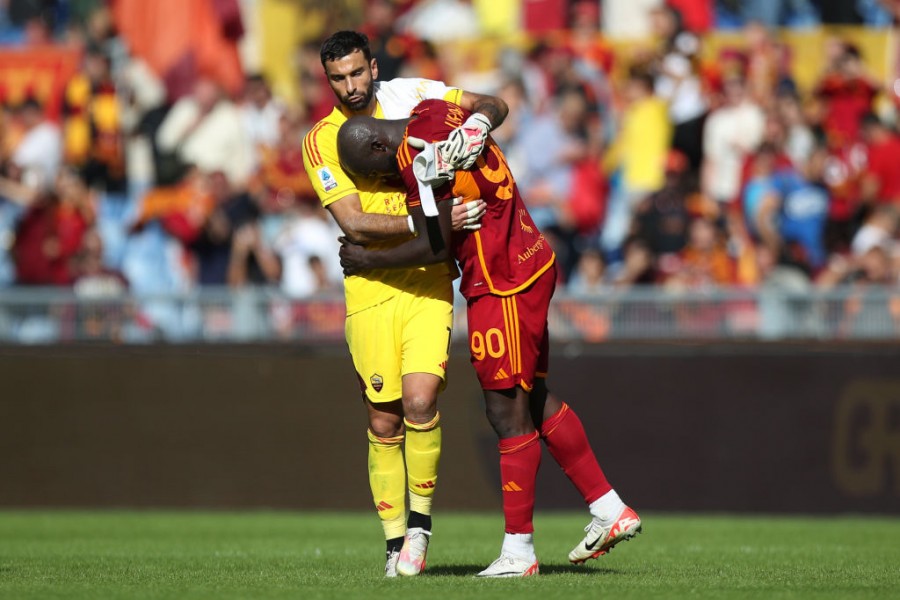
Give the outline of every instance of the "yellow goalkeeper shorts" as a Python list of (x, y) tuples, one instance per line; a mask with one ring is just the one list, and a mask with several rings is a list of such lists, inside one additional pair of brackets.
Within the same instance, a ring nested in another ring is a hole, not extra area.
[(439, 288), (415, 295), (408, 292), (401, 292), (385, 302), (348, 316), (346, 320), (346, 337), (352, 359), (366, 397), (373, 403), (393, 401), (402, 397), (402, 376), (411, 373), (430, 373), (442, 378), (442, 388), (445, 383), (453, 317), (452, 288), (443, 282)]

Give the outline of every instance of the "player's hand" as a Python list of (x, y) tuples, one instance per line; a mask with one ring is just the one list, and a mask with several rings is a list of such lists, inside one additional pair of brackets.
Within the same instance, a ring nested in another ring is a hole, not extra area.
[(453, 130), (440, 148), (442, 155), (455, 170), (472, 168), (483, 149), (491, 127), (490, 121), (482, 113), (473, 113), (463, 125)]
[(474, 231), (481, 228), (481, 220), (486, 211), (486, 204), (483, 199), (478, 199), (463, 203), (461, 196), (453, 198), (453, 207), (451, 213), (453, 231), (459, 231), (463, 230)]
[(344, 275), (355, 275), (370, 268), (367, 264), (367, 257), (368, 253), (362, 245), (355, 244), (342, 235), (338, 239), (341, 245), (339, 252), (340, 262)]

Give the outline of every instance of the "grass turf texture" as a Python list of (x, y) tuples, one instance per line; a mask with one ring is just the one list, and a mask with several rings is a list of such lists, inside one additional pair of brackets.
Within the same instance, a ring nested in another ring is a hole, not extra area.
[(445, 598), (629, 598), (687, 596), (717, 598), (897, 597), (900, 586), (900, 518), (773, 518), (644, 514), (644, 533), (606, 556), (579, 567), (568, 564), (566, 554), (582, 536), (584, 514), (538, 513), (536, 523), (541, 576), (517, 580), (479, 580), (472, 576), (496, 557), (503, 530), (499, 515), (438, 513), (426, 574), (415, 579), (383, 579), (383, 540), (374, 514), (298, 513), (84, 512), (0, 512), (0, 598), (9, 599), (300, 598), (440, 597)]

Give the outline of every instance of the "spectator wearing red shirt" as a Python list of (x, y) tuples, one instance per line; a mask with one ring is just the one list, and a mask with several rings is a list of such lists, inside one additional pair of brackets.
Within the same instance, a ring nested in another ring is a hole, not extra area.
[(858, 48), (851, 44), (845, 44), (843, 52), (837, 59), (834, 67), (817, 86), (815, 94), (824, 102), (824, 119), (822, 125), (831, 142), (838, 145), (849, 144), (859, 139), (859, 125), (861, 117), (872, 110), (872, 104), (880, 89), (864, 74), (863, 62)]
[(42, 193), (28, 209), (17, 228), (13, 252), (18, 284), (27, 285), (70, 285), (74, 279), (73, 259), (81, 247), (84, 234), (95, 218), (89, 192), (76, 174), (65, 170), (58, 179), (56, 192)]
[(868, 113), (861, 120), (861, 129), (867, 152), (867, 164), (863, 171), (861, 183), (861, 193), (863, 201), (867, 203), (880, 203), (891, 204), (900, 207), (900, 136), (887, 126), (874, 114)]
[(682, 16), (685, 29), (698, 33), (704, 33), (713, 28), (715, 17), (715, 9), (713, 0), (667, 0), (666, 4), (671, 7), (679, 11)]
[(830, 197), (828, 224), (826, 228), (826, 245), (831, 252), (845, 252), (864, 215), (861, 209), (861, 180), (866, 163), (866, 148), (860, 141), (849, 144), (828, 144), (823, 179), (828, 189)]

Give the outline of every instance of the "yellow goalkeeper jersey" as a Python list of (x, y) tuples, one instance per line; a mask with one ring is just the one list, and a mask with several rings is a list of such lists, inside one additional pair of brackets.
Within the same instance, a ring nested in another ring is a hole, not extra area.
[[(347, 117), (338, 107), (332, 113), (318, 122), (304, 139), (303, 156), (305, 169), (321, 202), (324, 207), (353, 193), (358, 193), (363, 211), (371, 213), (406, 216), (405, 190), (385, 188), (382, 182), (352, 179), (341, 167), (337, 149), (337, 133)], [(378, 269), (345, 278), (344, 285), (347, 311), (348, 315), (382, 303), (402, 291), (415, 294), (433, 289), (438, 280), (450, 281), (454, 275), (446, 262), (417, 268), (397, 269)], [(458, 88), (451, 88), (440, 82), (423, 79), (395, 79), (388, 82), (375, 82), (376, 118), (395, 119), (407, 117), (415, 106), (424, 99), (441, 98), (458, 104), (462, 93)], [(403, 238), (380, 243), (372, 247), (389, 247), (403, 242)]]

